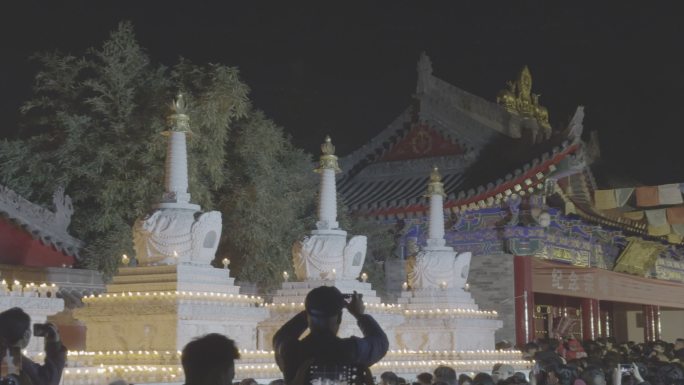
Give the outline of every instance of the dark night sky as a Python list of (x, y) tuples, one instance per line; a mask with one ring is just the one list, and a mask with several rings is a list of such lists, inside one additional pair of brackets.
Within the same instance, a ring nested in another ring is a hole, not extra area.
[(3, 52), (0, 68), (2, 131), (4, 136), (16, 134), (17, 108), (29, 95), (34, 68), (26, 58), (35, 51), (56, 49), (79, 54), (87, 47), (100, 44), (121, 19), (133, 21), (140, 41), (154, 60), (173, 65), (179, 54), (196, 62), (217, 62), (238, 66), (245, 81), (251, 86), (254, 104), (290, 132), (296, 145), (314, 153), (323, 136), (330, 132), (342, 155), (356, 148), (388, 125), (408, 104), (415, 87), (417, 55), (424, 50), (431, 56), (436, 75), (459, 87), (490, 100), (527, 63), (534, 78), (533, 90), (550, 110), (552, 124), (566, 123), (578, 104), (586, 105), (585, 130), (599, 130), (604, 158), (619, 171), (649, 184), (684, 180), (682, 105), (684, 99), (684, 24), (674, 1), (666, 7), (642, 2), (489, 2), (403, 1), (381, 2), (220, 2), (212, 3), (157, 1), (23, 2), (4, 6), (0, 31)]

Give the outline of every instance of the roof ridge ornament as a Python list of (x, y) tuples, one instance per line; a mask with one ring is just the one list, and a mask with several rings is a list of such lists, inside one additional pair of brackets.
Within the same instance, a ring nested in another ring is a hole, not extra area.
[(513, 114), (519, 115), (524, 118), (534, 119), (545, 130), (547, 139), (550, 135), (551, 127), (549, 123), (549, 117), (547, 108), (539, 104), (539, 94), (535, 94), (531, 92), (532, 86), (532, 77), (529, 68), (525, 65), (520, 72), (516, 81), (507, 81), (507, 88), (499, 92), (497, 96), (497, 103), (502, 106), (509, 112)]
[(433, 73), (432, 62), (424, 50), (420, 55), (417, 65), (418, 80), (417, 81), (417, 88), (416, 90), (417, 94), (421, 94), (425, 93), (428, 89), (431, 82), (430, 79)]

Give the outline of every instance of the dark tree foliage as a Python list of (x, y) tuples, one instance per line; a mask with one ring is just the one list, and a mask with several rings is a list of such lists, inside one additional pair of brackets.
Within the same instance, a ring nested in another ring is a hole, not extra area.
[(315, 184), (310, 174), (310, 157), (293, 146), (283, 131), (250, 105), (248, 86), (241, 82), (237, 68), (216, 64), (198, 65), (182, 59), (170, 68), (154, 63), (137, 41), (131, 23), (123, 22), (99, 48), (88, 49), (81, 57), (56, 52), (36, 54), (40, 69), (35, 78), (32, 98), (22, 106), (24, 131), (20, 139), (0, 141), (1, 181), (32, 201), (47, 203), (56, 187), (62, 185), (73, 200), (75, 210), (69, 231), (87, 243), (80, 262), (82, 267), (96, 268), (111, 276), (123, 252), (132, 254), (132, 223), (149, 210), (151, 204), (161, 198), (166, 141), (161, 133), (167, 129), (166, 120), (172, 98), (180, 89), (185, 93), (192, 130), (188, 150), (191, 199), (206, 209), (220, 209), (225, 217), (221, 251), (232, 258), (239, 277), (267, 286), (279, 281), (281, 272), (290, 265), (290, 243), (305, 230)]

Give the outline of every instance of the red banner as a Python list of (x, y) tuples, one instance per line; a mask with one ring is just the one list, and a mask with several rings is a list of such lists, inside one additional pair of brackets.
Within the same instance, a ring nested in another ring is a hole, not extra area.
[(534, 292), (629, 303), (657, 305), (669, 307), (684, 308), (684, 284), (641, 277), (595, 268), (586, 268), (549, 262), (533, 257), (532, 266), (532, 284)]

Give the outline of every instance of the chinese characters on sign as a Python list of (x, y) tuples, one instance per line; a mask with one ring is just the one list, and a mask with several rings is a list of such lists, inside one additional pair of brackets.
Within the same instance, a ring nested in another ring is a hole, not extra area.
[[(588, 273), (579, 275), (574, 271), (572, 271), (568, 274), (563, 272), (563, 270), (554, 268), (551, 273), (551, 287), (554, 289), (573, 292), (577, 292), (583, 290), (583, 292), (589, 294), (594, 292), (594, 278), (592, 273)], [(604, 286), (600, 288), (605, 292), (608, 288)]]

